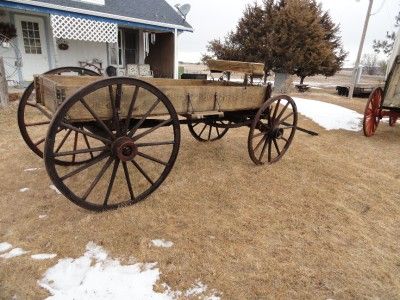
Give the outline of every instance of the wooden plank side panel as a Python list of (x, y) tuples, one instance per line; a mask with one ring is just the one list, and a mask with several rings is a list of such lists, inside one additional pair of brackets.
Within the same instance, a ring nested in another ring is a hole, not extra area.
[[(159, 79), (157, 80), (145, 80), (156, 86), (168, 97), (178, 114), (183, 114), (199, 112), (218, 111), (230, 111), (250, 109), (258, 109), (265, 100), (266, 89), (262, 87), (246, 86), (225, 86), (224, 83), (210, 82), (204, 82), (200, 80), (187, 81), (185, 80), (167, 80), (163, 81)], [(54, 78), (43, 78), (43, 83), (42, 88), (46, 106), (53, 111), (58, 107), (57, 90), (64, 90), (66, 100), (71, 96), (84, 84), (96, 81), (93, 77), (85, 78), (84, 82), (78, 77), (60, 78), (63, 76), (58, 76)], [(88, 105), (92, 107), (102, 119), (111, 119), (112, 114), (112, 110), (110, 93), (108, 88), (104, 88), (88, 95), (84, 99)], [(140, 89), (133, 113), (133, 117), (140, 117), (147, 113), (157, 99), (154, 95), (144, 89)], [(94, 120), (90, 113), (81, 103), (77, 103), (71, 109), (69, 115), (70, 119), (74, 121), (83, 121)], [(134, 91), (134, 86), (123, 86), (121, 105), (121, 118), (126, 117)], [(156, 116), (167, 114), (167, 108), (160, 102), (150, 114)], [(115, 85), (111, 93), (115, 96)]]
[(207, 64), (210, 70), (215, 71), (225, 72), (226, 71), (257, 75), (264, 75), (264, 65), (260, 63), (243, 62), (239, 61), (217, 60), (209, 60), (208, 59)]
[(386, 83), (388, 84), (383, 106), (388, 107), (400, 108), (400, 64), (398, 63), (397, 63), (394, 68), (392, 75), (390, 79), (390, 82)]

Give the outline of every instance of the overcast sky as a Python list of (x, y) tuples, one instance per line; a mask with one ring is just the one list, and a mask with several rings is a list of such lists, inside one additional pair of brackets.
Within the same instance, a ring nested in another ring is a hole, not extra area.
[[(183, 4), (187, 3), (191, 4), (192, 8), (187, 18), (188, 22), (194, 27), (195, 33), (185, 33), (180, 36), (179, 44), (179, 59), (182, 61), (195, 62), (199, 61), (201, 54), (206, 52), (206, 48), (207, 42), (215, 38), (223, 38), (230, 30), (234, 29), (243, 12), (246, 5), (255, 1), (253, 0), (181, 0), (166, 0), (172, 5), (179, 3)], [(341, 29), (345, 50), (350, 52), (346, 65), (349, 65), (355, 61), (369, 1), (365, 0), (318, 0), (322, 3), (324, 10), (329, 10), (334, 20), (341, 25)], [(372, 46), (373, 39), (383, 39), (387, 30), (393, 30), (394, 21), (396, 15), (400, 9), (400, 0), (374, 0), (373, 15), (371, 19), (364, 50), (364, 53), (373, 53)]]

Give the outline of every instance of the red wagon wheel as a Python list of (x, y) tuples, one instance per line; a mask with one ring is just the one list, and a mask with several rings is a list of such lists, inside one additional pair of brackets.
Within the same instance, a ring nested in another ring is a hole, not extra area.
[[(45, 138), (52, 116), (49, 112), (41, 107), (39, 103), (36, 102), (36, 93), (33, 81), (26, 89), (23, 94), (19, 103), (18, 112), (18, 123), (21, 135), (30, 149), (40, 157), (43, 158), (43, 150), (45, 142)], [(48, 71), (44, 74), (55, 75), (72, 74), (77, 75), (100, 76), (99, 74), (91, 70), (78, 67), (63, 67)], [(75, 140), (75, 135), (71, 136), (71, 132), (67, 131), (64, 133), (67, 137), (62, 146), (65, 147), (69, 143), (68, 138)], [(62, 159), (56, 159), (57, 164), (66, 165), (76, 163), (71, 161), (66, 161)]]
[(383, 99), (383, 92), (382, 88), (378, 87), (378, 88), (374, 89), (370, 95), (370, 96), (365, 109), (363, 124), (363, 132), (366, 137), (370, 137), (374, 135), (377, 129), (380, 122), (381, 116), (381, 107)]
[(197, 140), (201, 142), (212, 142), (223, 138), (228, 132), (229, 128), (221, 128), (217, 125), (229, 125), (231, 122), (215, 120), (206, 122), (202, 121), (197, 121), (189, 119), (188, 126), (190, 132), (193, 137)]
[(285, 95), (280, 95), (272, 98), (265, 102), (256, 115), (251, 126), (248, 141), (248, 149), (250, 157), (255, 164), (262, 165), (266, 163), (272, 164), (277, 162), (285, 155), (291, 144), (295, 135), (298, 119), (297, 107), (293, 99)]
[[(169, 100), (160, 90), (148, 83), (133, 78), (115, 77), (95, 82), (79, 90), (62, 104), (56, 113), (50, 126), (44, 151), (46, 168), (49, 175), (55, 186), (70, 200), (81, 207), (92, 210), (103, 211), (134, 204), (144, 199), (157, 189), (170, 173), (178, 154), (180, 142), (180, 125), (177, 113)], [(58, 152), (57, 143), (59, 128), (63, 128), (82, 134), (89, 140), (97, 142), (94, 147), (84, 147), (72, 151)], [(57, 166), (56, 159), (60, 157), (70, 157), (74, 154), (77, 158), (92, 153), (98, 154), (94, 159), (77, 166), (63, 167)], [(80, 122), (70, 117), (78, 110), (89, 117), (90, 121)], [(139, 110), (143, 111), (143, 115), (136, 117), (134, 112)], [(107, 117), (109, 110), (111, 116)]]

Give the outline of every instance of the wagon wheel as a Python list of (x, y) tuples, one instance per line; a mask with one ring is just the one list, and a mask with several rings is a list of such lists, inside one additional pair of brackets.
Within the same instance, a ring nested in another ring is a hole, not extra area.
[[(32, 82), (25, 90), (21, 98), (18, 109), (18, 123), (21, 135), (30, 149), (40, 157), (43, 158), (43, 149), (48, 126), (52, 118), (52, 114), (42, 108), (36, 101), (34, 83)], [(99, 74), (91, 70), (78, 67), (63, 67), (48, 71), (43, 74), (57, 74), (59, 75), (69, 73), (92, 76), (99, 76)], [(57, 163), (62, 164), (68, 164), (73, 163), (61, 159), (57, 159)], [(63, 143), (68, 145), (68, 140)], [(68, 134), (67, 130), (66, 134)]]
[(383, 92), (382, 88), (378, 87), (372, 91), (368, 100), (365, 110), (363, 122), (363, 132), (366, 137), (370, 137), (374, 135), (378, 127), (381, 117), (381, 107), (383, 99)]
[(390, 116), (389, 119), (389, 124), (391, 127), (395, 127), (396, 123), (398, 119), (398, 117), (396, 116)]
[[(119, 77), (114, 77), (95, 82), (79, 90), (62, 104), (55, 115), (49, 129), (44, 152), (46, 168), (49, 175), (55, 186), (71, 201), (80, 206), (90, 210), (103, 211), (134, 204), (144, 199), (157, 189), (170, 173), (178, 154), (180, 142), (180, 123), (176, 112), (170, 101), (160, 90), (148, 83), (133, 78)], [(93, 148), (83, 147), (75, 151), (57, 152), (56, 143), (59, 128), (65, 128), (82, 134), (89, 140), (98, 142)], [(56, 163), (56, 158), (73, 155), (80, 156), (95, 152), (99, 154), (96, 158), (79, 166), (59, 167)], [(82, 113), (89, 115), (92, 121), (85, 123), (74, 122), (71, 118), (73, 109), (78, 109)], [(140, 110), (140, 116), (135, 116), (132, 112)], [(108, 108), (111, 116), (107, 116)]]
[(267, 162), (270, 164), (275, 163), (281, 159), (289, 148), (295, 135), (298, 119), (297, 108), (293, 99), (285, 95), (280, 95), (272, 98), (265, 102), (256, 115), (251, 126), (248, 141), (248, 149), (250, 157), (255, 164), (262, 165)]
[(228, 133), (229, 128), (220, 128), (216, 125), (229, 125), (231, 122), (222, 121), (218, 120), (214, 120), (206, 122), (202, 121), (195, 121), (189, 119), (188, 126), (190, 132), (193, 137), (197, 140), (201, 142), (210, 142), (218, 140), (224, 137)]

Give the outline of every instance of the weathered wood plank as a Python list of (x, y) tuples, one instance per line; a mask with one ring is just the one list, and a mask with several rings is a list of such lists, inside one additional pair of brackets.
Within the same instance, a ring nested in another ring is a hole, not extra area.
[[(213, 111), (230, 111), (252, 109), (256, 109), (260, 107), (265, 100), (266, 94), (266, 88), (262, 87), (249, 86), (220, 82), (197, 80), (187, 80), (153, 79), (147, 78), (145, 81), (157, 87), (169, 98), (178, 114), (186, 114), (199, 113)], [(86, 76), (73, 77), (69, 76), (47, 75), (41, 75), (39, 81), (41, 85), (42, 101), (49, 110), (54, 112), (61, 103), (60, 94), (66, 99), (71, 96), (80, 88), (98, 80), (98, 77)], [(103, 88), (85, 97), (85, 101), (97, 112), (102, 119), (107, 119), (111, 118), (112, 112), (111, 102), (108, 88)], [(134, 118), (144, 115), (151, 107), (157, 99), (154, 95), (143, 89), (140, 88), (133, 113)], [(131, 86), (123, 86), (121, 102), (121, 116), (124, 117), (127, 115), (130, 102), (135, 88)], [(73, 120), (77, 120), (84, 121), (93, 119), (90, 113), (80, 104), (76, 104), (70, 111), (69, 117)], [(168, 112), (161, 102), (153, 111), (151, 115), (157, 116), (166, 114)]]
[(242, 62), (238, 61), (218, 60), (209, 60), (208, 59), (207, 64), (210, 70), (214, 71), (227, 72), (234, 72), (247, 74), (252, 75), (256, 75), (260, 76), (264, 75), (264, 64), (260, 63)]
[(393, 68), (393, 72), (389, 82), (387, 82), (387, 88), (383, 106), (388, 107), (400, 108), (400, 64), (397, 60), (394, 65)]

